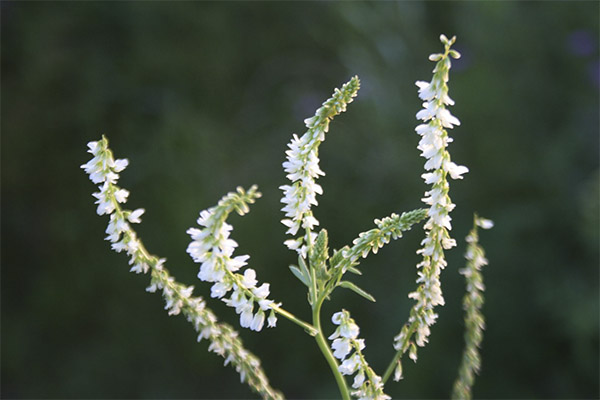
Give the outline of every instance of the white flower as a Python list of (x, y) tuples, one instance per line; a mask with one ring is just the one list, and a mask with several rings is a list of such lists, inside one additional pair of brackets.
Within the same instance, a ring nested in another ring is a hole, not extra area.
[(141, 221), (140, 217), (144, 214), (145, 210), (140, 208), (133, 211), (128, 217), (129, 222), (134, 223), (140, 223)]
[(263, 283), (260, 287), (256, 288), (253, 288), (252, 291), (255, 295), (256, 296), (260, 298), (267, 298), (270, 293), (270, 289), (269, 291), (270, 284), (266, 283)]
[(342, 360), (349, 354), (352, 348), (351, 343), (349, 339), (343, 338), (344, 339), (337, 338), (332, 342), (332, 346), (331, 346), (334, 351), (334, 356), (339, 359)]
[(216, 282), (211, 288), (211, 297), (215, 298), (221, 298), (230, 290), (231, 290), (232, 286), (230, 283), (220, 282)]
[(351, 375), (358, 369), (360, 362), (360, 358), (359, 356), (356, 352), (354, 355), (342, 362), (342, 363), (338, 368), (339, 372), (344, 375)]
[(333, 314), (331, 319), (334, 324), (339, 325), (341, 324), (344, 318), (344, 312), (342, 312), (341, 311)]
[(272, 309), (267, 320), (268, 324), (268, 327), (274, 327), (276, 326), (277, 318), (274, 311)]
[(402, 379), (403, 379), (403, 377), (402, 373), (403, 373), (401, 361), (399, 359), (394, 372), (394, 381), (398, 382), (399, 381)]
[(117, 159), (114, 164), (114, 168), (113, 168), (115, 172), (120, 172), (122, 171), (128, 166), (129, 162), (127, 159)]
[(365, 380), (365, 375), (363, 371), (361, 370), (356, 375), (353, 382), (352, 387), (356, 389), (363, 385), (363, 384)]
[(450, 174), (453, 179), (462, 179), (462, 174), (469, 172), (468, 168), (464, 166), (459, 166), (453, 162), (449, 161), (444, 164), (444, 169)]
[(249, 268), (244, 271), (244, 274), (242, 279), (242, 283), (246, 288), (251, 289), (249, 288), (254, 288), (257, 282), (256, 277), (256, 272), (252, 269)]
[(259, 331), (262, 329), (265, 319), (265, 315), (263, 311), (259, 310), (254, 316), (254, 317), (251, 323), (250, 329), (255, 331)]
[(442, 126), (446, 128), (453, 128), (453, 125), (460, 125), (460, 121), (454, 116), (450, 113), (450, 111), (444, 108), (438, 108), (437, 111), (436, 115), (437, 119), (441, 122)]
[(346, 324), (342, 324), (340, 327), (340, 334), (342, 337), (349, 338), (355, 338), (358, 336), (359, 332), (359, 328), (356, 324), (352, 323), (348, 323)]
[(253, 307), (251, 304), (247, 303), (243, 306), (241, 314), (240, 315), (240, 325), (243, 327), (247, 328), (251, 326), (253, 319)]
[(129, 197), (129, 191), (128, 191), (125, 189), (118, 189), (114, 194), (116, 200), (120, 203), (125, 203), (127, 200), (128, 195)]
[(494, 225), (493, 221), (492, 221), (488, 219), (481, 218), (477, 218), (476, 221), (477, 225), (482, 228), (485, 229), (491, 229)]

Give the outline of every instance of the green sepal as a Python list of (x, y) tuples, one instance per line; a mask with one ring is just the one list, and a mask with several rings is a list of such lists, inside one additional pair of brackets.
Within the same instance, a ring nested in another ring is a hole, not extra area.
[(294, 275), (296, 277), (305, 285), (308, 287), (310, 287), (310, 282), (308, 277), (304, 276), (298, 267), (294, 266), (295, 265), (290, 265), (289, 267), (291, 271)]
[(362, 276), (362, 272), (356, 268), (354, 267), (348, 267), (347, 271), (355, 274), (360, 276), (361, 274)]
[(338, 269), (340, 265), (342, 265), (346, 259), (344, 255), (344, 253), (351, 249), (347, 246), (342, 247), (344, 248), (334, 251), (334, 255), (330, 258), (329, 263), (332, 269)]
[(348, 281), (342, 281), (337, 285), (348, 289), (349, 289), (353, 291), (368, 300), (374, 302), (376, 302), (375, 298), (370, 294), (357, 286), (353, 283)]

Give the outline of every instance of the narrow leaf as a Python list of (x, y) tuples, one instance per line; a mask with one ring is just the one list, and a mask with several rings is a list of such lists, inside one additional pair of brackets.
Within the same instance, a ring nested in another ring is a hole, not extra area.
[(290, 265), (289, 267), (291, 271), (302, 283), (308, 287), (310, 286), (310, 283), (307, 277), (305, 277), (302, 273), (296, 266)]
[(311, 275), (306, 264), (304, 260), (300, 255), (298, 258), (298, 264), (302, 273), (306, 276), (309, 280), (310, 282), (310, 277)]
[(368, 300), (374, 302), (376, 301), (374, 297), (353, 283), (348, 281), (340, 281), (339, 286), (349, 289), (353, 291)]

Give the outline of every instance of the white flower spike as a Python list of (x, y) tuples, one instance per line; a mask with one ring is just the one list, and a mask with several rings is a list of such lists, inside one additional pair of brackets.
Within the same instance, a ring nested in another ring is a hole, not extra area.
[[(281, 306), (268, 299), (270, 292), (268, 282), (257, 287), (256, 271), (250, 268), (246, 269), (242, 274), (236, 272), (246, 265), (249, 255), (233, 256), (233, 252), (239, 244), (229, 237), (233, 227), (225, 222), (229, 214), (235, 210), (242, 216), (249, 210), (248, 206), (261, 196), (254, 185), (247, 192), (239, 186), (235, 192), (229, 193), (220, 200), (217, 206), (201, 211), (197, 222), (203, 229), (190, 228), (187, 232), (193, 240), (188, 246), (187, 251), (194, 261), (201, 264), (198, 276), (201, 280), (214, 283), (211, 289), (211, 297), (221, 298), (227, 305), (234, 308), (240, 316), (240, 326), (259, 332), (263, 328), (265, 320), (265, 312), (270, 311), (268, 322), (268, 327), (275, 327), (277, 319), (271, 308)], [(231, 291), (229, 298), (223, 298)], [(255, 302), (258, 306), (255, 313)]]
[(288, 228), (286, 233), (295, 236), (302, 227), (307, 232), (298, 238), (287, 240), (283, 243), (290, 249), (296, 251), (305, 259), (310, 245), (315, 239), (317, 235), (311, 231), (320, 223), (312, 214), (311, 207), (319, 204), (315, 196), (323, 194), (323, 189), (315, 180), (326, 174), (319, 168), (318, 150), (320, 143), (324, 141), (325, 135), (329, 129), (329, 124), (333, 117), (345, 111), (347, 104), (351, 103), (359, 90), (360, 84), (358, 77), (353, 77), (349, 82), (343, 85), (341, 89), (336, 89), (333, 95), (317, 111), (315, 116), (304, 121), (308, 131), (300, 137), (294, 134), (286, 152), (287, 160), (283, 164), (283, 168), (292, 184), (280, 186), (284, 194), (282, 200), (285, 217), (281, 222)]
[[(455, 103), (448, 95), (448, 83), (451, 58), (459, 58), (459, 53), (451, 49), (456, 37), (449, 39), (441, 34), (440, 39), (445, 48), (444, 54), (432, 54), (429, 59), (436, 62), (431, 82), (418, 81), (419, 97), (424, 100), (423, 107), (415, 116), (424, 122), (416, 127), (416, 131), (421, 137), (418, 147), (426, 161), (424, 167), (427, 172), (422, 175), (426, 184), (431, 185), (431, 189), (425, 192), (425, 197), (421, 200), (430, 207), (427, 213), (429, 218), (425, 225), (426, 237), (421, 243), (423, 247), (416, 252), (423, 255), (423, 261), (417, 265), (419, 269), (417, 282), (419, 285), (417, 290), (408, 295), (417, 302), (411, 311), (408, 322), (394, 339), (394, 348), (399, 352), (395, 376), (396, 380), (401, 379), (402, 373), (400, 359), (403, 353), (409, 350), (409, 355), (413, 362), (417, 360), (417, 345), (421, 347), (427, 343), (431, 325), (435, 323), (437, 315), (433, 310), (435, 306), (444, 304), (440, 280), (440, 274), (447, 264), (443, 252), (455, 246), (457, 242), (448, 235), (452, 227), (450, 213), (455, 207), (449, 196), (448, 175), (453, 179), (462, 179), (463, 175), (468, 172), (468, 168), (452, 162), (447, 147), (452, 140), (448, 135), (447, 130), (460, 125), (460, 121), (445, 107)], [(414, 335), (415, 342), (410, 341)]]
[[(383, 384), (382, 380), (371, 368), (366, 361), (362, 353), (365, 347), (364, 339), (358, 339), (359, 327), (351, 317), (349, 311), (343, 310), (332, 315), (332, 321), (337, 327), (333, 334), (328, 338), (333, 341), (331, 345), (332, 350), (334, 350), (333, 355), (342, 362), (338, 368), (339, 372), (343, 375), (352, 375), (356, 373), (352, 387), (356, 390), (351, 394), (359, 399), (370, 400), (387, 400), (392, 398), (383, 392)], [(353, 354), (347, 357), (353, 350)]]

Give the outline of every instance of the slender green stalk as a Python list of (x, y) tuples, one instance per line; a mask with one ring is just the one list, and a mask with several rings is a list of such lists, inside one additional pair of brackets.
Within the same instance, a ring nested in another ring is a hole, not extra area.
[(318, 331), (318, 334), (314, 337), (323, 355), (329, 364), (337, 383), (343, 400), (350, 400), (350, 396), (346, 381), (342, 374), (338, 371), (338, 364), (329, 347), (322, 330), (320, 320), (320, 310), (323, 302), (322, 299), (320, 301), (313, 304), (313, 324)]
[(306, 332), (312, 336), (318, 335), (318, 329), (314, 326), (298, 318), (291, 313), (273, 304), (272, 308), (275, 312), (281, 315), (291, 321), (304, 328)]
[(403, 349), (398, 350), (388, 366), (382, 378), (383, 385), (384, 384), (385, 384), (393, 372), (397, 364), (400, 360), (405, 350), (405, 348), (401, 348)]

